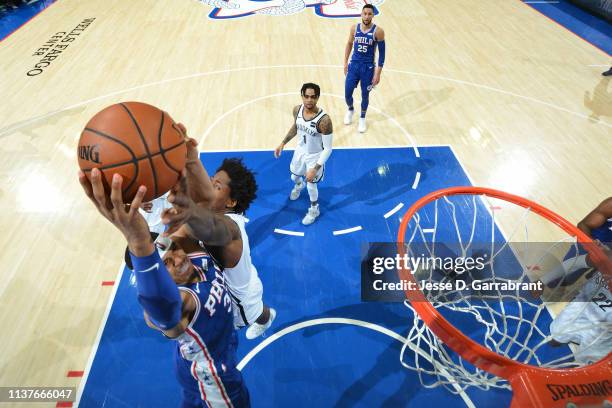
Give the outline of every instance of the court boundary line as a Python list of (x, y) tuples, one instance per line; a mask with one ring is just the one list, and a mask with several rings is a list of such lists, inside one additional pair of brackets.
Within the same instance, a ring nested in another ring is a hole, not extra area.
[[(316, 68), (341, 69), (344, 67), (337, 65), (313, 64), (289, 64), (282, 65), (255, 66), (208, 71), (175, 77), (134, 86), (115, 91), (79, 102), (68, 106), (36, 117), (13, 123), (5, 127), (0, 129), (0, 137), (13, 132), (23, 127), (63, 112), (83, 106), (93, 102), (132, 91), (183, 80), (220, 74), (259, 70), (276, 69), (309, 68)], [(557, 105), (536, 99), (532, 97), (519, 94), (490, 86), (463, 80), (431, 74), (427, 74), (390, 68), (386, 67), (384, 72), (389, 72), (431, 78), (475, 87), (519, 98), (580, 117), (587, 120), (589, 116)], [(612, 124), (599, 119), (595, 124), (600, 124), (604, 126), (612, 128)]]
[[(562, 24), (546, 14), (534, 7), (530, 5), (533, 4), (550, 3), (548, 2), (529, 2), (522, 0), (518, 1), (523, 4), (528, 6), (528, 7), (555, 24), (571, 34), (576, 37), (587, 43), (594, 48), (605, 54), (609, 58), (611, 55), (601, 48), (595, 44), (573, 31), (568, 27)], [(600, 17), (592, 13), (588, 13), (594, 16), (601, 19)], [(555, 2), (559, 4), (559, 1)], [(576, 5), (572, 4), (573, 5), (577, 7)]]
[[(386, 335), (398, 341), (404, 345), (408, 339), (385, 327), (366, 321), (355, 319), (336, 317), (330, 318), (323, 318), (308, 320), (286, 327), (266, 338), (247, 353), (240, 361), (237, 365), (238, 370), (242, 371), (245, 366), (262, 350), (277, 340), (289, 334), (304, 328), (321, 325), (330, 324), (336, 324), (366, 328)], [(476, 408), (468, 394), (455, 384), (451, 384), (458, 392), (458, 394), (469, 408)], [(427, 354), (419, 348), (410, 347), (410, 349), (428, 359)], [(448, 375), (444, 367), (439, 367), (443, 374)], [(413, 347), (413, 342), (408, 344)]]
[(54, 0), (54, 1), (41, 10), (37, 13), (32, 16), (13, 30), (0, 40), (0, 44), (5, 41), (19, 30), (25, 26), (45, 11), (49, 9), (52, 6), (59, 2), (59, 0)]
[(105, 328), (118, 290), (125, 266), (125, 262), (122, 262), (118, 273), (115, 280), (115, 284), (112, 292), (108, 299), (104, 315), (96, 336), (95, 341), (90, 353), (85, 370), (80, 383), (77, 389), (77, 393), (75, 401), (75, 408), (78, 408), (94, 361)]

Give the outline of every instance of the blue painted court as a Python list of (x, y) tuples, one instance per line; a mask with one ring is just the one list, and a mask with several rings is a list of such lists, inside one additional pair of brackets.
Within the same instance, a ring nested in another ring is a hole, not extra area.
[[(305, 228), (300, 222), (308, 207), (307, 193), (294, 202), (287, 199), (292, 186), (288, 170), (292, 152), (286, 152), (276, 161), (271, 151), (214, 153), (205, 153), (200, 157), (211, 174), (225, 157), (242, 156), (249, 167), (257, 171), (258, 197), (247, 214), (252, 256), (264, 285), (264, 302), (277, 309), (278, 316), (265, 338), (249, 341), (240, 332), (239, 361), (249, 355), (241, 364), (254, 407), (465, 407), (464, 399), (441, 388), (427, 389), (422, 387), (416, 374), (401, 366), (399, 356), (402, 343), (388, 333), (405, 336), (412, 322), (412, 313), (401, 303), (366, 303), (360, 301), (361, 289), (360, 265), (362, 245), (369, 242), (395, 242), (400, 218), (412, 203), (427, 193), (445, 187), (471, 184), (449, 146), (419, 148), (420, 158), (409, 148), (335, 149), (325, 171), (325, 180), (318, 186), (322, 216), (311, 226)], [(129, 273), (126, 269), (122, 275), (82, 397), (80, 407), (173, 407), (179, 404), (179, 391), (173, 370), (172, 342), (145, 326)], [(468, 396), (476, 407), (501, 407), (509, 405), (511, 394), (505, 390), (478, 391), (469, 389)], [(491, 230), (486, 211), (482, 211), (482, 231)], [(383, 216), (400, 203), (405, 204), (402, 209), (388, 218)], [(275, 229), (305, 233), (297, 236), (276, 233)], [(360, 227), (357, 231), (339, 235), (332, 232)], [(264, 341), (266, 346), (248, 354)]]

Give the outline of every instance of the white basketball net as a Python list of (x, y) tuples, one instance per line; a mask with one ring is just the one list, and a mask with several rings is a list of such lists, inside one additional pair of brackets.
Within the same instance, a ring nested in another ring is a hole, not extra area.
[[(431, 257), (435, 256), (437, 249), (437, 234), (444, 227), (447, 237), (449, 231), (453, 232), (464, 257), (472, 248), (478, 217), (486, 216), (492, 218), (491, 227), (486, 241), (491, 255), (487, 263), (491, 275), (485, 279), (477, 277), (483, 282), (521, 281), (530, 282), (551, 271), (556, 266), (534, 268), (535, 265), (543, 265), (557, 253), (557, 269), (568, 248), (578, 246), (575, 239), (541, 216), (510, 202), (477, 195), (462, 195), (458, 206), (456, 197), (443, 197), (425, 206), (429, 211), (425, 222), (418, 211), (410, 221), (404, 241), (407, 255), (412, 257), (411, 248), (418, 246), (420, 251), (425, 246)], [(447, 292), (442, 301), (432, 301), (433, 306), (448, 319), (454, 313), (463, 313), (463, 319), (470, 319), (482, 325), (484, 330), (478, 331), (476, 335), (465, 333), (476, 342), (498, 354), (522, 363), (549, 368), (566, 368), (582, 366), (588, 363), (577, 358), (577, 350), (570, 351), (565, 346), (555, 353), (555, 359), (546, 359), (542, 351), (550, 350), (550, 313), (545, 303), (540, 299), (526, 297), (517, 290), (514, 295), (487, 296), (487, 301), (473, 300), (459, 291)], [(408, 300), (404, 304), (413, 312), (414, 320), (401, 351), (400, 360), (403, 366), (418, 373), (422, 385), (430, 388), (442, 385), (456, 395), (471, 386), (486, 390), (491, 387), (511, 389), (507, 381), (471, 365), (442, 342), (419, 317)], [(521, 248), (513, 248), (511, 242), (530, 243), (530, 226), (535, 223), (547, 224), (547, 228), (554, 227), (560, 239), (556, 242), (543, 245), (525, 245)], [(505, 279), (496, 258), (504, 250), (512, 250), (521, 269), (513, 272), (512, 279)], [(500, 209), (501, 227), (509, 209), (513, 206), (512, 231), (502, 239), (495, 233), (496, 215)], [(441, 280), (431, 270), (421, 269), (416, 272), (417, 280)], [(612, 328), (609, 323), (602, 329), (602, 337), (611, 338)], [(459, 225), (457, 214), (460, 210), (462, 219), (471, 219), (472, 225)], [(567, 325), (578, 332), (585, 329), (577, 320)], [(582, 344), (579, 348), (587, 349), (592, 345), (601, 344), (601, 337), (593, 339), (593, 344)], [(574, 292), (584, 285), (584, 276), (573, 287)], [(550, 292), (568, 290), (559, 286), (560, 282)], [(482, 203), (491, 211), (483, 211)], [(587, 307), (588, 301), (580, 304)], [(433, 207), (433, 219), (430, 212)]]

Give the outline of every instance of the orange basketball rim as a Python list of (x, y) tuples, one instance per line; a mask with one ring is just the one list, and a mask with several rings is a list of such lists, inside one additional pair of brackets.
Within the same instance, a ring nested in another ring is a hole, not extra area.
[[(595, 364), (579, 368), (561, 369), (542, 368), (521, 363), (498, 354), (475, 342), (446, 320), (426, 298), (419, 289), (405, 292), (407, 298), (419, 316), (434, 334), (464, 359), (473, 365), (494, 375), (507, 379), (513, 390), (512, 408), (539, 407), (553, 408), (592, 407), (612, 406), (612, 352)], [(592, 260), (608, 281), (609, 287), (612, 282), (612, 263), (598, 246), (583, 232), (559, 215), (536, 203), (521, 197), (493, 189), (467, 186), (447, 188), (435, 191), (419, 199), (403, 216), (398, 234), (398, 253), (403, 257), (406, 253), (404, 241), (409, 223), (417, 211), (427, 204), (439, 198), (460, 195), (477, 195), (486, 196), (507, 201), (528, 209), (556, 224), (586, 248)], [(401, 279), (416, 282), (414, 276), (408, 268), (400, 268), (399, 273)]]

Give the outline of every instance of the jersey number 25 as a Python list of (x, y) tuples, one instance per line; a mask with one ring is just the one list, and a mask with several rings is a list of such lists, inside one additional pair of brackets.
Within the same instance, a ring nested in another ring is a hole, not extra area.
[(360, 52), (367, 53), (368, 49), (368, 47), (367, 45), (359, 44), (358, 47), (358, 52)]

